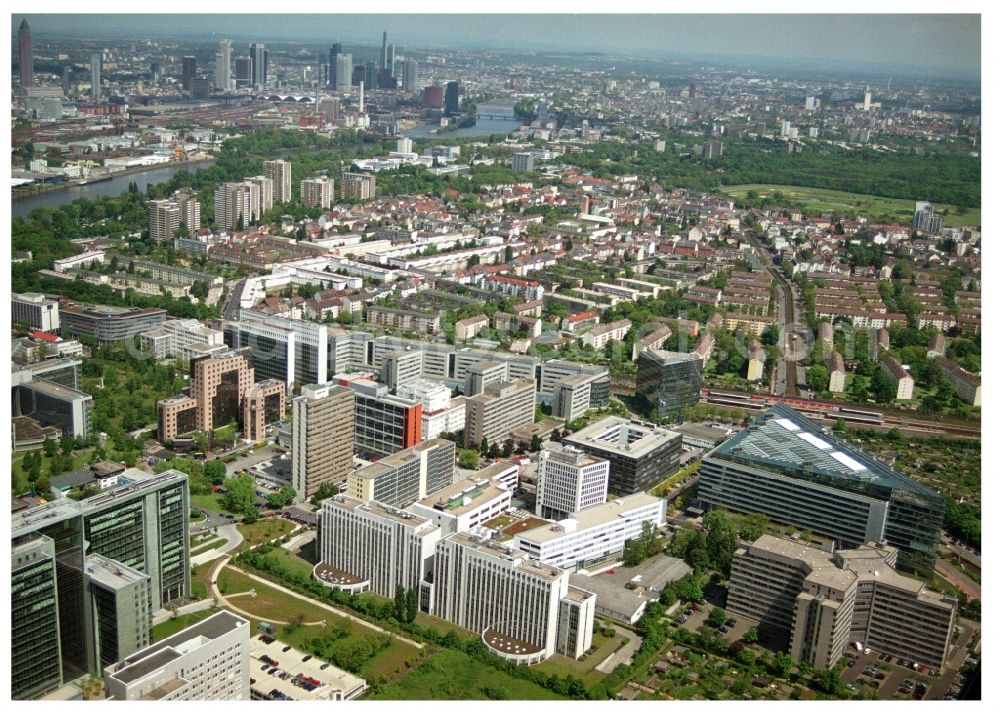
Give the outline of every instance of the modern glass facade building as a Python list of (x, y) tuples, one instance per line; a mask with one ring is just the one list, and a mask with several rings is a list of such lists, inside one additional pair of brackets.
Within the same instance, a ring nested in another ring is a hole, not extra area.
[[(58, 686), (64, 679), (101, 671), (101, 663), (117, 650), (128, 649), (148, 642), (152, 613), (171, 600), (190, 595), (188, 518), (190, 513), (187, 475), (171, 470), (144, 480), (128, 483), (79, 502), (64, 498), (14, 514), (11, 519), (13, 576), (11, 633), (14, 656), (25, 655), (25, 662), (12, 662), (12, 680), (25, 697), (39, 695)], [(37, 666), (37, 676), (22, 676), (23, 666)], [(58, 644), (58, 682), (53, 650), (53, 640)]]
[(756, 419), (751, 425), (703, 457), (697, 498), (705, 504), (745, 512), (762, 512), (777, 521), (829, 536), (841, 547), (852, 547), (871, 541), (885, 541), (899, 549), (899, 568), (915, 571), (924, 576), (933, 576), (937, 545), (944, 515), (945, 500), (939, 493), (881, 463), (847, 443), (823, 433), (823, 428), (781, 403)]
[(700, 360), (692, 354), (646, 349), (639, 352), (637, 367), (636, 390), (635, 399), (646, 411), (655, 411), (662, 417), (678, 417), (685, 406), (697, 404), (700, 398), (701, 382)]

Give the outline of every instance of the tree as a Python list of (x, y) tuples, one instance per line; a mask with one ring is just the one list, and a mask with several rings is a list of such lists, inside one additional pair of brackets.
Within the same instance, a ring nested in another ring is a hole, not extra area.
[(719, 627), (726, 623), (727, 617), (724, 609), (720, 607), (716, 607), (710, 612), (706, 622), (712, 626)]
[(395, 591), (394, 602), (394, 615), (397, 620), (402, 623), (405, 622), (406, 612), (406, 588), (401, 584), (397, 584)]
[(256, 505), (252, 504), (244, 513), (243, 522), (246, 524), (254, 524), (259, 518), (259, 511)]
[(479, 466), (480, 457), (479, 453), (472, 449), (462, 449), (459, 453), (459, 466), (466, 469), (475, 469)]
[(225, 508), (234, 513), (245, 514), (252, 508), (256, 509), (255, 504), (255, 485), (249, 475), (241, 475), (226, 480), (224, 484), (226, 491), (222, 503)]
[(886, 371), (880, 368), (874, 375), (871, 380), (869, 387), (877, 403), (884, 404), (890, 404), (896, 397), (896, 390), (894, 382)]
[(770, 664), (769, 669), (771, 673), (783, 678), (787, 677), (793, 665), (792, 657), (786, 652), (780, 650), (774, 657)]
[(489, 451), (489, 444), (487, 438), (484, 436), (481, 441), (480, 445), (479, 454), (482, 455), (488, 455)]
[(759, 633), (757, 627), (751, 627), (743, 636), (743, 641), (747, 643), (755, 643), (759, 641)]
[(531, 441), (529, 446), (530, 452), (537, 452), (541, 450), (542, 446), (542, 441), (537, 434), (532, 434)]
[(45, 456), (50, 458), (54, 456), (58, 446), (56, 441), (51, 437), (46, 437), (43, 443), (43, 447)]
[(823, 364), (815, 364), (808, 369), (807, 376), (808, 383), (813, 390), (817, 392), (826, 392), (829, 386), (829, 370)]
[(204, 476), (211, 481), (213, 485), (220, 485), (225, 481), (226, 475), (226, 467), (224, 462), (220, 460), (212, 460), (204, 464)]
[(815, 679), (815, 685), (818, 690), (829, 695), (837, 695), (844, 689), (838, 673), (834, 670), (825, 670), (816, 674)]
[(323, 482), (313, 496), (311, 500), (313, 504), (318, 506), (324, 499), (335, 496), (339, 491), (337, 486), (331, 482)]
[(500, 448), (497, 442), (494, 442), (490, 445), (488, 454), (489, 458), (494, 459), (498, 458), (500, 455)]
[(514, 440), (512, 438), (508, 437), (503, 444), (501, 453), (503, 457), (509, 457), (513, 454), (515, 446)]
[(707, 530), (706, 547), (711, 563), (728, 577), (733, 556), (739, 544), (739, 538), (736, 526), (731, 517), (721, 510), (713, 510), (704, 515), (703, 526)]
[(419, 600), (417, 590), (413, 588), (409, 588), (406, 592), (406, 623), (411, 624), (415, 621), (419, 610)]

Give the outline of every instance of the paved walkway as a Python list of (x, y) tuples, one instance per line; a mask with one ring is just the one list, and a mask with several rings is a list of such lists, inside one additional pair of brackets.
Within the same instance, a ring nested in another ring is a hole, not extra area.
[[(386, 634), (417, 648), (423, 648), (423, 644), (406, 637), (397, 634), (324, 603), (293, 591), (258, 575), (247, 572), (235, 566), (231, 566), (230, 569), (274, 589), (290, 595), (301, 601), (306, 602), (323, 609), (331, 613), (348, 619), (380, 633)], [(227, 558), (215, 566), (210, 576), (210, 591), (223, 603), (242, 614), (256, 619), (274, 624), (288, 624), (284, 621), (252, 615), (228, 602), (226, 597), (217, 590), (216, 580), (222, 569), (228, 565), (230, 557)]]
[[(211, 608), (213, 599), (205, 599), (177, 608), (177, 615), (185, 615)], [(153, 613), (152, 621), (154, 626), (173, 618), (173, 610), (161, 609)]]
[(618, 635), (623, 634), (629, 638), (629, 642), (623, 647), (611, 654), (595, 667), (595, 671), (610, 675), (614, 668), (621, 664), (628, 662), (636, 652), (641, 644), (641, 640), (639, 636), (633, 632), (616, 625), (616, 636), (609, 641), (619, 642)]
[(238, 530), (235, 524), (221, 525), (215, 529), (218, 537), (226, 538), (227, 542), (223, 545), (219, 547), (205, 551), (191, 557), (191, 566), (195, 567), (215, 561), (235, 550), (243, 542), (243, 537)]
[(282, 548), (294, 552), (295, 549), (313, 540), (316, 536), (316, 530), (308, 530), (299, 534), (298, 534), (288, 541), (282, 544)]
[(942, 559), (938, 559), (935, 564), (935, 570), (951, 584), (955, 586), (967, 594), (970, 598), (977, 599), (981, 599), (981, 586), (949, 563)]

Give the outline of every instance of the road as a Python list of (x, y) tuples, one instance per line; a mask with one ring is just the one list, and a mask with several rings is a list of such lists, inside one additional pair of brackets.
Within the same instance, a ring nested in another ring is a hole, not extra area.
[(957, 587), (967, 594), (970, 598), (977, 599), (981, 599), (981, 586), (943, 559), (938, 559), (935, 564), (935, 571), (943, 577), (951, 584)]
[(239, 280), (229, 291), (229, 294), (223, 308), (222, 315), (224, 319), (234, 321), (239, 319), (240, 299), (246, 280)]

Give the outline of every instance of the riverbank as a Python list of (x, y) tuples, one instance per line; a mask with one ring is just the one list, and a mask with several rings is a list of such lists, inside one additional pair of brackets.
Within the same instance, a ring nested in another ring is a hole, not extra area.
[(193, 157), (151, 165), (138, 166), (106, 171), (92, 171), (91, 176), (82, 181), (74, 179), (65, 183), (55, 184), (44, 184), (12, 188), (12, 201), (33, 197), (71, 188), (82, 187), (103, 182), (107, 182), (121, 177), (158, 170), (179, 169), (186, 165), (210, 162), (217, 159), (208, 154), (198, 157)]
[(57, 207), (82, 198), (93, 200), (102, 197), (115, 197), (127, 191), (130, 182), (136, 182), (142, 192), (148, 184), (158, 184), (168, 180), (181, 170), (192, 170), (211, 166), (217, 161), (214, 157), (193, 158), (150, 166), (129, 168), (105, 175), (100, 181), (92, 181), (79, 185), (62, 184), (49, 187), (44, 191), (13, 198), (11, 204), (12, 216), (26, 218), (36, 207)]

